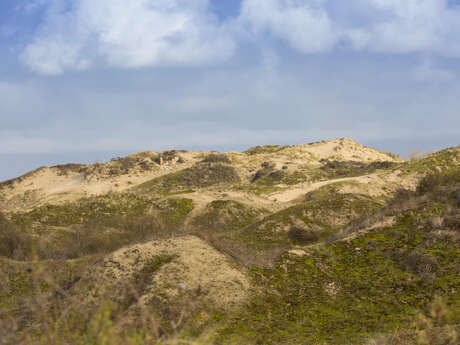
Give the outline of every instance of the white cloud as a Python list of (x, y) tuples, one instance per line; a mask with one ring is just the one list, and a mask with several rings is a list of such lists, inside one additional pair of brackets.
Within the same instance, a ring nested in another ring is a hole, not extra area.
[(374, 12), (374, 20), (367, 26), (354, 28), (368, 35), (366, 46), (371, 50), (379, 52), (400, 53), (425, 52), (434, 52), (441, 55), (447, 55), (460, 56), (460, 44), (457, 38), (460, 33), (460, 10), (449, 7), (447, 0), (372, 0), (369, 5)]
[(32, 43), (26, 46), (21, 56), (22, 60), (33, 70), (46, 74), (59, 74), (69, 69), (78, 70), (87, 68), (100, 58), (113, 67), (136, 68), (149, 66), (180, 65), (195, 65), (220, 62), (230, 57), (234, 50), (234, 43), (230, 35), (224, 31), (217, 19), (209, 10), (208, 0), (74, 0), (71, 7), (65, 5), (64, 0), (54, 0), (50, 6), (46, 17)]
[(321, 1), (275, 0), (242, 0), (241, 18), (244, 23), (249, 23), (252, 28), (255, 32), (260, 32), (267, 31), (288, 41), (290, 45), (304, 53), (313, 53), (325, 51), (330, 49), (336, 44), (338, 37), (338, 33), (334, 29), (327, 12), (321, 5)]
[[(67, 70), (84, 70), (99, 62), (113, 67), (136, 68), (155, 66), (188, 66), (219, 63), (231, 57), (235, 49), (235, 41), (246, 40), (248, 31), (253, 34), (257, 42), (263, 41), (266, 34), (279, 38), (301, 53), (307, 54), (328, 52), (339, 46), (354, 50), (396, 54), (425, 53), (450, 57), (460, 57), (460, 7), (450, 6), (448, 0), (349, 0), (345, 6), (332, 0), (242, 0), (240, 15), (236, 20), (230, 19), (222, 24), (212, 12), (209, 0), (47, 0), (48, 5), (46, 14), (33, 40), (22, 50), (21, 59), (32, 69), (43, 74), (60, 74)], [(34, 0), (31, 4), (43, 6), (43, 0)]]
[(243, 0), (241, 15), (242, 23), (249, 23), (255, 32), (268, 32), (286, 41), (294, 48), (303, 53), (312, 53), (328, 51), (343, 43), (357, 50), (366, 50), (387, 53), (406, 53), (429, 52), (445, 56), (460, 57), (460, 7), (450, 7), (447, 0), (350, 0), (345, 7), (331, 0)]

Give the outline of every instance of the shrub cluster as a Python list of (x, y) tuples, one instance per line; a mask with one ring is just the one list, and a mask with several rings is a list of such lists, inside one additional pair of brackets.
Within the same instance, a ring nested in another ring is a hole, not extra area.
[(178, 163), (182, 163), (184, 162), (183, 158), (179, 155), (178, 151), (174, 150), (168, 150), (170, 151), (165, 151), (159, 154), (158, 155), (158, 156), (153, 159), (155, 163), (160, 164), (170, 163), (176, 159)]
[[(46, 205), (25, 213), (18, 213), (11, 216), (14, 223), (9, 221), (4, 217), (0, 217), (0, 255), (21, 260), (31, 259), (32, 255), (40, 259), (63, 259), (74, 258), (97, 253), (106, 253), (136, 242), (167, 237), (178, 232), (184, 219), (195, 208), (191, 199), (169, 199), (159, 202), (131, 194), (110, 194), (99, 197), (84, 198), (75, 202), (58, 205)], [(31, 229), (41, 234), (37, 236), (28, 235)]]
[(356, 176), (366, 174), (382, 169), (389, 169), (397, 165), (397, 163), (390, 162), (386, 161), (378, 161), (369, 163), (350, 161), (325, 160), (321, 160), (322, 163), (325, 163), (320, 169), (325, 172), (329, 175), (338, 176)]
[(0, 212), (0, 256), (4, 256), (10, 258), (18, 260), (23, 259), (26, 257), (30, 249), (31, 241), (29, 237), (23, 233)]
[(236, 171), (232, 166), (226, 165), (219, 163), (198, 163), (193, 166), (149, 181), (137, 187), (139, 191), (150, 193), (150, 192), (164, 194), (168, 194), (182, 190), (189, 190), (192, 188), (201, 188), (230, 183), (236, 183), (240, 181), (240, 177)]
[(200, 162), (205, 163), (214, 163), (231, 164), (231, 160), (224, 154), (216, 153), (212, 153), (208, 155)]
[(285, 148), (285, 146), (275, 145), (266, 145), (262, 146), (257, 146), (244, 151), (245, 154), (252, 155), (260, 154), (273, 153), (280, 151), (284, 148)]
[[(449, 172), (443, 173), (433, 173), (429, 174), (422, 179), (419, 183), (416, 191), (418, 195), (423, 195), (429, 193), (435, 193), (442, 192), (443, 189), (447, 188), (451, 189), (455, 189), (452, 193), (457, 202), (460, 200), (460, 169)], [(459, 189), (454, 187), (459, 186)]]
[(258, 170), (253, 176), (251, 180), (251, 184), (261, 179), (271, 175), (274, 174), (276, 175), (278, 172), (278, 176), (279, 175), (284, 173), (280, 171), (279, 172), (275, 171), (275, 164), (271, 162), (263, 162), (261, 165), (261, 169)]
[(319, 236), (318, 233), (313, 231), (309, 229), (305, 229), (294, 226), (293, 226), (289, 229), (288, 233), (288, 237), (295, 243), (293, 244), (305, 245), (319, 240)]

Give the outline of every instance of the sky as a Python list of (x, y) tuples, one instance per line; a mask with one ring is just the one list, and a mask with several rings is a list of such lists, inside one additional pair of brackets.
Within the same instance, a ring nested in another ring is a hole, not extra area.
[(0, 8), (0, 180), (11, 178), (41, 166), (72, 162), (89, 163), (144, 150), (187, 149), (239, 151), (255, 145), (270, 144), (297, 144), (343, 137), (349, 137), (363, 144), (404, 155), (413, 150), (429, 151), (460, 145), (460, 0), (97, 0), (1, 0)]

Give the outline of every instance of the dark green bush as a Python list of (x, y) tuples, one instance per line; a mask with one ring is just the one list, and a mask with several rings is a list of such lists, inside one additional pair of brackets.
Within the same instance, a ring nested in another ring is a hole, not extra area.
[(313, 231), (293, 226), (289, 229), (288, 234), (288, 236), (295, 244), (304, 245), (314, 242), (318, 241), (319, 239), (319, 235)]
[(212, 153), (208, 155), (200, 162), (205, 163), (216, 163), (231, 164), (231, 161), (226, 155), (218, 153)]
[(182, 158), (178, 153), (176, 150), (168, 150), (170, 151), (165, 151), (159, 154), (158, 155), (158, 156), (154, 158), (154, 162), (156, 162), (158, 164), (170, 163), (176, 159), (178, 163), (182, 163), (184, 162)]
[(285, 146), (275, 145), (267, 145), (263, 146), (257, 146), (244, 151), (244, 153), (250, 155), (272, 153), (277, 152), (282, 150)]
[(142, 184), (135, 188), (145, 193), (154, 193), (167, 194), (179, 191), (188, 191), (192, 188), (202, 188), (231, 183), (235, 183), (240, 181), (239, 175), (233, 167), (219, 163), (198, 163), (191, 167), (152, 180)]
[(29, 237), (21, 233), (19, 229), (12, 223), (0, 212), (0, 256), (4, 256), (10, 258), (20, 260), (24, 259), (27, 255), (29, 251), (30, 243)]
[(261, 165), (262, 169), (258, 170), (253, 176), (251, 182), (253, 183), (274, 173), (275, 171), (275, 164), (274, 164), (270, 162), (263, 162)]
[(380, 169), (389, 169), (395, 166), (397, 163), (390, 162), (384, 161), (378, 161), (370, 163), (358, 162), (353, 161), (321, 160), (321, 162), (325, 163), (320, 169), (325, 172), (331, 177), (336, 176), (355, 176), (372, 173), (373, 172)]
[(445, 173), (442, 172), (432, 173), (424, 177), (419, 183), (416, 191), (418, 195), (422, 195), (426, 194), (430, 192), (439, 192), (443, 188), (455, 188), (456, 184), (460, 184), (460, 169), (459, 169)]

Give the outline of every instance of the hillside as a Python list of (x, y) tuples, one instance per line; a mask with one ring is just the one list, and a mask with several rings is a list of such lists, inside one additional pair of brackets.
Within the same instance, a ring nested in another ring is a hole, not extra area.
[(258, 146), (241, 153), (227, 153), (188, 151), (144, 152), (92, 165), (72, 164), (40, 168), (15, 179), (0, 183), (0, 340), (0, 344), (234, 344), (455, 344), (459, 341), (460, 301), (460, 147), (451, 148), (406, 162), (398, 156), (363, 146), (350, 139), (342, 139), (292, 146)]

